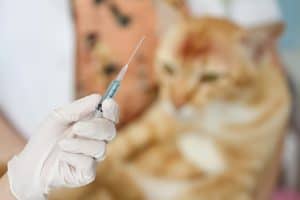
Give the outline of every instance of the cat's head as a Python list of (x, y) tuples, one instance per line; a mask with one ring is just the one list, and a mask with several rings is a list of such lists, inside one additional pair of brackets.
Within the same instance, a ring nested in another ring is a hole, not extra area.
[(260, 67), (270, 53), (276, 40), (283, 30), (283, 24), (275, 24), (250, 30), (247, 30), (233, 23), (223, 19), (205, 17), (201, 18), (196, 18), (189, 16), (184, 13), (165, 4), (159, 5), (159, 20), (166, 22), (161, 26), (159, 32), (161, 36), (156, 58), (156, 75), (161, 87), (161, 97), (167, 100), (173, 104), (175, 108), (179, 109), (183, 106), (189, 105), (197, 108), (208, 100), (219, 98), (234, 98), (238, 96), (255, 82), (255, 78), (260, 69)]

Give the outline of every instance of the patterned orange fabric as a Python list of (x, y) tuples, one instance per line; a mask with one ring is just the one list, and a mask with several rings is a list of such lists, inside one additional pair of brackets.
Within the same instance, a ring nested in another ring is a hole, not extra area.
[(127, 61), (132, 51), (139, 40), (145, 34), (146, 40), (131, 64), (129, 70), (117, 95), (116, 99), (120, 106), (121, 110), (120, 125), (122, 125), (136, 117), (145, 110), (155, 97), (155, 87), (153, 75), (153, 58), (156, 45), (155, 14), (152, 1), (148, 0), (134, 1), (114, 0), (75, 0), (73, 3), (77, 37), (77, 58), (76, 93), (78, 97), (86, 95), (93, 92), (99, 92), (102, 94), (109, 83), (116, 75), (120, 69)]

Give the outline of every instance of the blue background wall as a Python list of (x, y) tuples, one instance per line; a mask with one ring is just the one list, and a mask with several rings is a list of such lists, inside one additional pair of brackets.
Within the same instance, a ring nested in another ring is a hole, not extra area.
[(283, 14), (283, 16), (287, 24), (286, 31), (284, 35), (284, 37), (281, 41), (281, 48), (285, 49), (285, 48), (289, 49), (294, 48), (300, 48), (300, 1), (298, 0), (281, 0), (279, 1)]
[[(300, 94), (300, 0), (278, 0), (280, 4), (283, 15), (286, 25), (286, 30), (280, 42), (280, 49), (283, 60), (286, 67), (294, 81), (297, 86), (298, 94)], [(299, 103), (300, 106), (300, 102)]]

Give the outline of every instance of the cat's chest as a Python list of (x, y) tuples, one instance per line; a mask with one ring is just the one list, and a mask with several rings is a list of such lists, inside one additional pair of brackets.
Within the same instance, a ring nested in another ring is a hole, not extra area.
[(230, 132), (235, 130), (228, 128), (237, 124), (241, 125), (244, 124), (248, 124), (256, 120), (261, 113), (256, 109), (256, 108), (238, 104), (227, 103), (221, 102), (213, 102), (201, 109), (190, 106), (184, 106), (179, 109), (174, 109), (173, 107), (164, 105), (165, 112), (167, 113), (168, 118), (172, 119), (173, 126), (176, 127), (176, 132), (180, 134), (182, 132), (195, 132), (201, 134), (206, 134), (219, 135), (226, 130)]

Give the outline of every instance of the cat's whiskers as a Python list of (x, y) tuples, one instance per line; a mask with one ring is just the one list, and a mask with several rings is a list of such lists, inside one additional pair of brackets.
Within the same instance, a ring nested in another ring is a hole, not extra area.
[(180, 120), (187, 120), (191, 121), (193, 119), (198, 117), (197, 107), (189, 104), (186, 104), (180, 107), (181, 108), (176, 108), (173, 102), (169, 101), (164, 101), (164, 102), (162, 105), (163, 109), (169, 114)]

